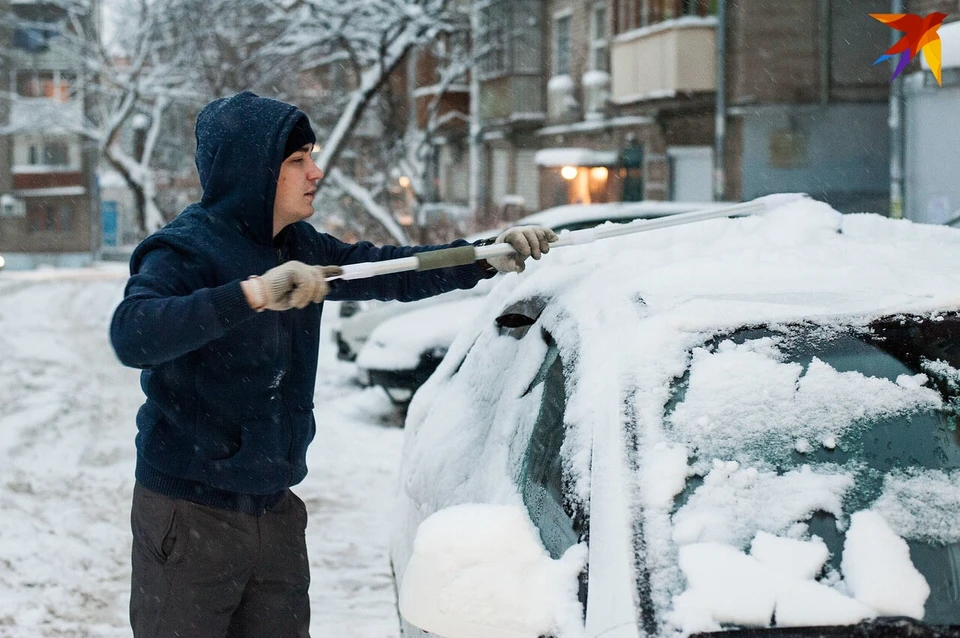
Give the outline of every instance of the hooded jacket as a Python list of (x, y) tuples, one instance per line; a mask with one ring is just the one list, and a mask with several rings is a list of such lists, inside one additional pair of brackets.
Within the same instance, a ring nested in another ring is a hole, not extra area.
[[(140, 383), (147, 399), (137, 414), (137, 480), (149, 490), (211, 506), (259, 515), (269, 509), (306, 476), (305, 452), (315, 433), (313, 397), (317, 367), (322, 303), (283, 312), (255, 312), (247, 304), (239, 282), (292, 259), (315, 265), (341, 265), (406, 257), (418, 252), (446, 247), (377, 247), (368, 242), (348, 245), (301, 222), (289, 225), (273, 238), (273, 208), (277, 181), (289, 132), (307, 115), (290, 105), (245, 92), (213, 102), (203, 109), (196, 122), (196, 162), (203, 191), (201, 201), (186, 208), (175, 220), (143, 241), (133, 253), (124, 297), (114, 313), (110, 330), (112, 344), (122, 364), (143, 369)], [(410, 301), (470, 286), (491, 275), (475, 264), (440, 270), (394, 274), (362, 280), (332, 282), (328, 300), (369, 299)]]

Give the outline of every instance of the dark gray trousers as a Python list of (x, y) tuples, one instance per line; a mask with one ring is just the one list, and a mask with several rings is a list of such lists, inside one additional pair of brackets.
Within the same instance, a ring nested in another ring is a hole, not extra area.
[(133, 538), (130, 616), (135, 638), (308, 638), (310, 618), (309, 571), (305, 540), (306, 510), (302, 501), (291, 492), (272, 510), (260, 517), (212, 508), (152, 492), (136, 483), (131, 518)]

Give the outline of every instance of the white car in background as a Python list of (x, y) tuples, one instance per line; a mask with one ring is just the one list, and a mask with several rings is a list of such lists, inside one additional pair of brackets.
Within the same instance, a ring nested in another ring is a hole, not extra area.
[[(462, 326), (471, 319), (471, 313), (455, 310), (470, 307), (464, 299), (486, 295), (491, 287), (490, 281), (484, 281), (470, 291), (457, 291), (414, 303), (363, 302), (341, 306), (341, 325), (335, 336), (341, 357), (357, 361), (361, 382), (381, 386), (395, 403), (404, 404), (439, 364), (451, 342)], [(606, 223), (624, 223), (639, 219), (650, 219), (699, 210), (708, 210), (722, 205), (717, 203), (677, 202), (648, 202), (557, 206), (523, 218), (510, 225), (539, 225), (548, 227), (557, 232), (582, 230)], [(467, 239), (474, 240), (497, 235), (497, 230)], [(417, 313), (415, 318), (401, 317), (414, 309)], [(459, 304), (454, 308), (446, 308), (447, 304)]]
[(409, 406), (391, 555), (404, 637), (487, 638), (625, 638), (714, 635), (731, 637), (960, 636), (960, 272), (960, 231), (861, 214), (841, 215), (824, 204), (801, 199), (753, 218), (715, 220), (566, 248), (518, 276), (503, 277)]

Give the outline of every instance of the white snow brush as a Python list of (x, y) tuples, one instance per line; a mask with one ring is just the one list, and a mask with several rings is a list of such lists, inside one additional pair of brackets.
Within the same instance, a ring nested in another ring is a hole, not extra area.
[[(763, 197), (744, 203), (715, 207), (652, 219), (640, 219), (624, 224), (612, 224), (565, 233), (559, 236), (558, 240), (550, 244), (551, 250), (558, 247), (591, 243), (609, 238), (719, 218), (748, 216), (767, 212), (771, 210), (806, 198), (805, 194), (777, 194)], [(515, 252), (511, 245), (503, 242), (490, 245), (480, 246), (469, 245), (419, 253), (414, 256), (390, 260), (342, 265), (343, 274), (330, 277), (326, 281), (339, 279), (348, 280), (363, 279), (388, 274), (411, 271), (421, 271), (465, 265), (478, 260), (504, 256)]]

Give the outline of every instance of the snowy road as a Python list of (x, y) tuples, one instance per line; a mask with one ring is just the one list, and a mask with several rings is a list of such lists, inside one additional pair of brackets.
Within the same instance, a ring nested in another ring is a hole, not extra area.
[[(129, 590), (129, 504), (133, 488), (135, 413), (142, 400), (138, 372), (119, 365), (106, 338), (109, 319), (123, 292), (124, 271), (109, 267), (97, 271), (0, 274), (0, 636), (12, 638), (129, 636), (126, 608)], [(353, 366), (336, 361), (331, 339), (323, 344), (316, 396), (318, 432), (308, 456), (310, 475), (296, 490), (311, 511), (307, 537), (312, 566), (312, 634), (318, 636), (389, 638), (398, 632), (387, 554), (390, 510), (402, 438), (395, 413), (381, 391), (360, 389), (351, 383)], [(325, 322), (335, 319), (329, 308)]]

